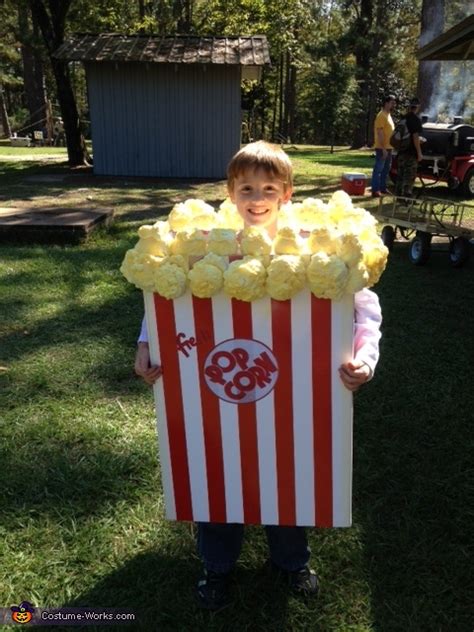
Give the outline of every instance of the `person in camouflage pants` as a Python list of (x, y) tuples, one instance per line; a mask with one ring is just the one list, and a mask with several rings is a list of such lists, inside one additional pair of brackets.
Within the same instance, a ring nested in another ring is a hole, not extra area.
[(412, 197), (413, 193), (413, 186), (417, 173), (418, 161), (416, 156), (413, 156), (407, 153), (399, 153), (397, 159), (397, 171), (396, 196)]
[(397, 158), (397, 179), (395, 192), (397, 196), (412, 197), (413, 193), (413, 187), (417, 172), (418, 162), (422, 161), (422, 155), (420, 143), (420, 135), (422, 131), (422, 125), (417, 113), (420, 107), (420, 103), (419, 99), (415, 98), (409, 102), (407, 112), (405, 116), (406, 125), (410, 134), (410, 143), (407, 149), (398, 153)]

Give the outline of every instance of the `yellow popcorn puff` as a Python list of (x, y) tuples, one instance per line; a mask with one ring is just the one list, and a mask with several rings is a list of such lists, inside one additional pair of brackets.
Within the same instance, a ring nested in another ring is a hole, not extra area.
[(251, 257), (245, 257), (244, 259), (231, 262), (224, 274), (224, 292), (231, 297), (244, 301), (251, 301), (263, 297), (265, 293), (266, 270), (263, 264), (259, 259)]
[(340, 235), (332, 228), (320, 227), (312, 230), (307, 241), (307, 246), (310, 253), (324, 252), (329, 255), (336, 253), (337, 241)]
[(348, 267), (355, 266), (358, 262), (362, 260), (363, 252), (363, 246), (357, 235), (350, 233), (345, 233), (340, 236), (336, 243), (336, 254), (345, 262)]
[(290, 199), (289, 201), (281, 205), (278, 215), (278, 224), (279, 228), (283, 228), (288, 227), (298, 230), (296, 224), (296, 216), (298, 209), (301, 205), (301, 203), (293, 203)]
[(359, 261), (356, 266), (349, 269), (349, 275), (347, 283), (345, 289), (345, 294), (354, 294), (362, 289), (366, 287), (369, 279), (369, 275), (367, 271), (366, 267), (363, 261)]
[(232, 229), (220, 228), (215, 228), (210, 231), (208, 245), (208, 250), (214, 254), (226, 256), (236, 254), (238, 253), (238, 243), (236, 237), (236, 231)]
[(314, 228), (326, 226), (330, 218), (328, 209), (328, 205), (320, 200), (313, 198), (306, 198), (298, 207), (296, 217), (299, 227), (305, 231), (312, 231)]
[(179, 203), (174, 206), (170, 213), (168, 217), (168, 221), (170, 228), (174, 231), (179, 231), (184, 230), (190, 227), (191, 221), (191, 213), (188, 207), (183, 203)]
[(126, 253), (120, 269), (122, 273), (129, 282), (141, 289), (147, 291), (153, 291), (154, 283), (154, 272), (165, 259), (151, 255), (142, 253), (134, 249), (131, 249)]
[(192, 231), (180, 231), (176, 234), (174, 239), (171, 243), (170, 248), (172, 254), (202, 256), (206, 253), (207, 245), (206, 235), (200, 230), (197, 229)]
[(331, 197), (328, 204), (328, 210), (332, 221), (337, 223), (342, 220), (347, 216), (348, 212), (352, 210), (353, 206), (352, 201), (350, 197), (345, 191), (339, 190), (334, 193)]
[(153, 279), (154, 283), (153, 288), (155, 292), (168, 299), (172, 299), (177, 298), (186, 292), (186, 274), (181, 267), (166, 260), (160, 264), (154, 272)]
[(155, 227), (150, 225), (144, 225), (139, 228), (138, 233), (140, 239), (135, 246), (135, 250), (142, 253), (161, 257), (167, 255), (169, 251), (168, 241), (164, 238), (163, 238)]
[(386, 266), (388, 255), (388, 249), (384, 246), (382, 241), (378, 238), (378, 243), (374, 241), (374, 245), (364, 251), (363, 261), (366, 267), (369, 276), (367, 284), (367, 287), (370, 287), (377, 283)]
[(343, 261), (335, 255), (327, 255), (323, 253), (317, 253), (312, 256), (307, 269), (307, 277), (310, 288), (314, 295), (320, 298), (325, 298), (334, 300), (338, 300), (343, 296), (349, 273), (348, 269)]
[(272, 298), (278, 300), (288, 300), (303, 288), (306, 282), (306, 273), (305, 266), (300, 256), (296, 255), (281, 255), (274, 258), (267, 269), (266, 291)]
[(175, 205), (167, 219), (172, 230), (177, 231), (194, 229), (209, 230), (213, 228), (216, 224), (216, 215), (212, 206), (199, 199), (194, 199), (190, 198), (181, 203)]
[(240, 235), (240, 245), (242, 254), (247, 255), (261, 256), (270, 254), (272, 250), (272, 242), (266, 230), (253, 226), (244, 228)]
[(162, 237), (167, 236), (170, 230), (170, 226), (168, 221), (159, 220), (153, 224), (153, 228), (158, 231), (158, 232)]
[(230, 198), (226, 198), (221, 204), (217, 213), (217, 227), (226, 228), (236, 230), (240, 230), (244, 228), (244, 224), (243, 220), (239, 214), (235, 205), (231, 202)]
[(227, 269), (228, 265), (228, 259), (223, 256), (220, 256), (214, 253), (209, 253), (197, 263), (203, 263), (214, 266), (218, 268), (223, 272)]
[(216, 226), (218, 222), (216, 214), (211, 206), (209, 211), (204, 209), (201, 213), (197, 215), (193, 215), (191, 219), (191, 226), (194, 228), (208, 231), (212, 229)]
[(278, 230), (274, 243), (274, 250), (276, 254), (299, 254), (303, 246), (303, 242), (300, 236), (296, 232), (295, 230), (290, 227), (285, 227)]
[(221, 290), (224, 280), (223, 273), (226, 268), (226, 263), (222, 258), (210, 252), (208, 255), (194, 264), (188, 275), (188, 279), (190, 283), (190, 287), (192, 294), (200, 298), (209, 298)]
[(169, 263), (176, 265), (179, 267), (187, 274), (189, 270), (188, 259), (188, 257), (185, 257), (181, 255), (175, 255), (177, 254), (173, 255), (169, 255), (166, 259)]
[(338, 228), (341, 232), (349, 232), (361, 234), (367, 231), (368, 233), (372, 232), (376, 233), (377, 220), (368, 212), (363, 209), (354, 208), (348, 211), (342, 216), (340, 218), (337, 224)]

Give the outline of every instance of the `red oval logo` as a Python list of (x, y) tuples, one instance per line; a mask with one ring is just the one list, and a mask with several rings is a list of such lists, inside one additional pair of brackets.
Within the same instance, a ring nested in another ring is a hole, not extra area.
[(207, 385), (216, 396), (225, 401), (236, 404), (250, 403), (263, 398), (272, 391), (278, 378), (279, 371), (277, 361), (271, 349), (260, 341), (251, 339), (229, 339), (218, 344), (208, 355), (204, 364), (204, 376)]

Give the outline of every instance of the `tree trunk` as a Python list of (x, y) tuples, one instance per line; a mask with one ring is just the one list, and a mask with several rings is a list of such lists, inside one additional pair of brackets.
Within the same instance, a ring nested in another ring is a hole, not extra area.
[(83, 135), (80, 126), (80, 122), (75, 99), (70, 80), (67, 62), (52, 58), (51, 63), (56, 82), (58, 99), (63, 120), (66, 138), (69, 163), (72, 166), (78, 166), (88, 164), (90, 160)]
[(281, 53), (279, 63), (280, 63), (279, 72), (279, 79), (278, 108), (279, 106), (278, 115), (278, 134), (281, 138), (283, 132), (283, 125), (284, 103), (284, 58), (283, 53)]
[(173, 0), (173, 15), (176, 25), (177, 32), (181, 34), (186, 34), (190, 33), (191, 29), (191, 16), (192, 12), (191, 5), (191, 0)]
[(21, 44), (21, 50), (23, 69), (24, 88), (26, 103), (30, 115), (27, 132), (37, 129), (41, 130), (44, 125), (46, 99), (47, 99), (44, 74), (43, 69), (42, 62), (33, 44), (34, 35), (37, 34), (37, 27), (35, 33), (31, 31), (28, 14), (28, 7), (20, 2), (18, 5), (18, 16), (19, 30), (22, 39)]
[(55, 50), (63, 43), (66, 15), (72, 0), (49, 0), (48, 6), (50, 10), (49, 15), (42, 0), (29, 0), (33, 16), (40, 28), (50, 59), (56, 83), (58, 100), (64, 124), (69, 162), (70, 166), (79, 166), (87, 164), (90, 160), (82, 133), (74, 94), (70, 80), (67, 62), (53, 57)]
[(11, 133), (12, 134), (7, 112), (4, 96), (3, 87), (0, 83), (0, 119), (2, 126), (3, 136), (7, 138), (11, 137)]
[[(419, 64), (418, 75), (417, 94), (421, 102), (421, 111), (425, 111), (432, 119), (436, 119), (438, 114), (437, 91), (440, 82), (441, 66), (441, 61), (421, 61)], [(444, 27), (445, 7), (445, 0), (423, 0), (421, 18), (421, 30), (419, 42), (421, 47), (443, 32)]]
[(368, 113), (370, 101), (370, 86), (372, 74), (372, 70), (371, 39), (370, 38), (373, 19), (373, 0), (361, 0), (360, 7), (360, 15), (355, 22), (354, 27), (355, 38), (354, 53), (356, 60), (356, 77), (358, 81), (359, 89), (359, 109), (355, 118), (355, 124), (351, 148), (359, 148), (366, 145), (368, 140), (367, 129), (368, 131)]
[(296, 104), (296, 85), (297, 69), (292, 60), (290, 66), (290, 75), (288, 89), (288, 99), (287, 103), (288, 113), (288, 135), (290, 142), (296, 143), (295, 132)]

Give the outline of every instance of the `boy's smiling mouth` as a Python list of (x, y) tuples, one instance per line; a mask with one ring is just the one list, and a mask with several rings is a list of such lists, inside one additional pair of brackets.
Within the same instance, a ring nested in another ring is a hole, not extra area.
[(260, 216), (265, 214), (269, 212), (270, 209), (267, 207), (260, 208), (256, 208), (252, 207), (254, 208), (248, 208), (247, 211), (249, 213), (252, 215), (255, 215)]

